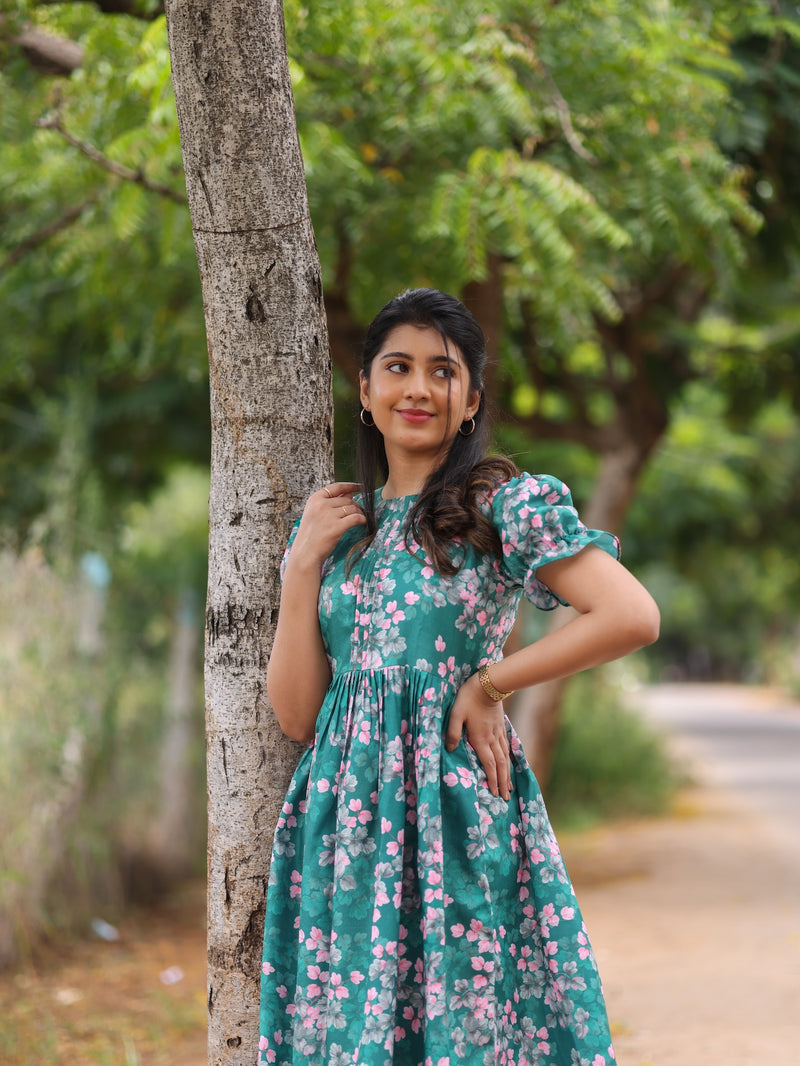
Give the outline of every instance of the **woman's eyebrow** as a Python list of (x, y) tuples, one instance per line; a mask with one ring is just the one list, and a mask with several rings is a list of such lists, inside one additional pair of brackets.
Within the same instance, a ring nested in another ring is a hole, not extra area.
[[(459, 365), (457, 359), (445, 353), (441, 353), (428, 357), (427, 362), (430, 364), (440, 363), (445, 364)], [(381, 362), (398, 357), (406, 359), (413, 360), (414, 356), (409, 353), (401, 351), (391, 351), (378, 356)]]

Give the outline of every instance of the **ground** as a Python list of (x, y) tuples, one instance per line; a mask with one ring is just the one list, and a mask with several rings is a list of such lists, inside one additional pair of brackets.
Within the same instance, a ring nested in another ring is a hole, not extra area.
[(56, 949), (49, 948), (14, 974), (0, 974), (0, 1062), (5, 1066), (111, 1066), (201, 1066), (206, 1062), (205, 913), (205, 885), (194, 883), (159, 907), (133, 912), (118, 927), (119, 939), (108, 943), (95, 935)]
[(596, 952), (605, 990), (618, 1062), (623, 1066), (793, 1066), (800, 1060), (797, 1006), (800, 993), (800, 882), (797, 863), (786, 856), (760, 820), (726, 796), (709, 791), (684, 792), (680, 807), (668, 818), (610, 827), (565, 843), (565, 852)]
[[(605, 987), (619, 1066), (794, 1066), (798, 1061), (797, 1003), (800, 996), (800, 862), (763, 817), (750, 813), (738, 797), (702, 784), (684, 791), (668, 817), (608, 825), (561, 841), (593, 941)], [(120, 927), (120, 940), (109, 944), (95, 937), (51, 954), (15, 974), (0, 975), (0, 1063), (15, 1066), (202, 1066), (205, 1062), (204, 887), (195, 884), (167, 905), (131, 915)]]

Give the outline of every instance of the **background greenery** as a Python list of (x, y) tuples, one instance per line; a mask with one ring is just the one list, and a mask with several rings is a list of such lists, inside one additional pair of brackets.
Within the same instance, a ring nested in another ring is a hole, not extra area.
[[(498, 416), (497, 443), (527, 469), (554, 471), (571, 485), (579, 504), (596, 504), (597, 477), (625, 456), (622, 498), (607, 513), (623, 534), (625, 560), (655, 592), (663, 611), (663, 637), (645, 661), (653, 677), (797, 682), (800, 569), (797, 559), (800, 457), (800, 16), (795, 5), (774, 0), (588, 0), (578, 6), (534, 0), (286, 1), (287, 34), (312, 213), (322, 260), (336, 372), (338, 474), (351, 474), (354, 357), (364, 325), (382, 302), (406, 285), (430, 284), (463, 293), (487, 325), (496, 359), (486, 384)], [(15, 933), (69, 917), (54, 910), (51, 886), (67, 874), (81, 889), (72, 919), (83, 918), (97, 898), (120, 906), (138, 868), (150, 875), (164, 858), (150, 830), (163, 811), (161, 753), (172, 721), (170, 677), (182, 619), (193, 618), (196, 637), (191, 723), (182, 760), (194, 807), (187, 829), (197, 867), (202, 863), (202, 705), (198, 662), (202, 632), (208, 449), (207, 372), (201, 302), (183, 186), (164, 20), (156, 2), (94, 3), (5, 0), (0, 19), (0, 541), (4, 608), (0, 622), (0, 899)], [(614, 699), (583, 684), (566, 716), (565, 740), (619, 735)], [(24, 857), (33, 811), (58, 843), (44, 871)], [(81, 46), (71, 59), (44, 69), (31, 30)], [(98, 631), (82, 648), (76, 620), (83, 596), (96, 596)], [(570, 766), (558, 755), (552, 795), (584, 775), (578, 749)], [(617, 767), (587, 800), (623, 794)], [(90, 560), (99, 555), (109, 571), (108, 586), (92, 586)], [(584, 730), (577, 706), (597, 704), (600, 723)]]

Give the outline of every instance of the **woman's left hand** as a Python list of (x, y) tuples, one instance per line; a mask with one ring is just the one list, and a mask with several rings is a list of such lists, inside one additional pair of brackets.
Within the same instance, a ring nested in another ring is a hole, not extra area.
[(488, 788), (494, 796), (501, 795), (505, 800), (509, 799), (512, 786), (510, 751), (502, 702), (493, 702), (484, 691), (476, 673), (469, 678), (460, 688), (452, 708), (445, 737), (445, 746), (449, 752), (454, 750), (461, 738), (463, 731), (479, 759), (486, 774)]

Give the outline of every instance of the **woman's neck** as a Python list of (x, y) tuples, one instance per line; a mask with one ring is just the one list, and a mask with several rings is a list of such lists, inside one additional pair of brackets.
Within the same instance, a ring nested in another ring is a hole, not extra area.
[(426, 479), (419, 481), (415, 479), (403, 479), (393, 478), (390, 473), (381, 491), (381, 495), (383, 499), (399, 498), (407, 496), (418, 495), (422, 490)]
[(436, 464), (432, 462), (429, 456), (403, 456), (399, 458), (387, 455), (389, 470), (387, 478), (381, 494), (386, 499), (420, 494)]

